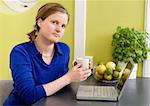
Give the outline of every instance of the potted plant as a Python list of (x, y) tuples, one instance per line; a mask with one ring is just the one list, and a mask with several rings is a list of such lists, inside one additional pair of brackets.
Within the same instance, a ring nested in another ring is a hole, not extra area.
[(148, 45), (146, 41), (146, 40), (148, 37), (148, 33), (144, 31), (137, 30), (134, 28), (123, 28), (119, 26), (118, 26), (115, 33), (113, 34), (112, 43), (112, 48), (113, 46), (112, 53), (113, 59), (115, 59), (117, 61), (128, 63), (126, 62), (131, 61), (135, 63), (140, 63), (144, 61), (147, 57), (147, 55), (149, 51)]

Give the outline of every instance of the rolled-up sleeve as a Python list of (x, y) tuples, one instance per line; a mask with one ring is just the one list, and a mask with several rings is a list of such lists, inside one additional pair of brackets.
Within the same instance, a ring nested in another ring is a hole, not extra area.
[(14, 81), (14, 87), (17, 93), (20, 97), (20, 99), (26, 103), (27, 104), (31, 104), (46, 96), (45, 90), (44, 89), (42, 85), (36, 85), (34, 79), (32, 70), (33, 71), (32, 69), (30, 57), (28, 54), (23, 48), (15, 47), (12, 51), (10, 55), (10, 67), (12, 72), (12, 76)]

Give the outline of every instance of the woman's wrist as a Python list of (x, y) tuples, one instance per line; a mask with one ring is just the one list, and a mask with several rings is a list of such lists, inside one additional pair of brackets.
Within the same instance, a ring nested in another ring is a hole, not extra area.
[(64, 76), (68, 84), (69, 84), (73, 81), (71, 81), (70, 73), (69, 72), (64, 75)]

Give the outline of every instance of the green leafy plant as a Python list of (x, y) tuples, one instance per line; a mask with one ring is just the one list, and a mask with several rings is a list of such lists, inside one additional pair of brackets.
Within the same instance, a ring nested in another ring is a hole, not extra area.
[(113, 48), (112, 53), (113, 58), (118, 61), (128, 62), (130, 58), (136, 63), (139, 63), (144, 61), (147, 57), (147, 55), (149, 51), (148, 45), (146, 41), (146, 40), (148, 37), (148, 33), (144, 31), (140, 31), (133, 28), (123, 28), (119, 26), (118, 26), (115, 33), (113, 34), (112, 45)]

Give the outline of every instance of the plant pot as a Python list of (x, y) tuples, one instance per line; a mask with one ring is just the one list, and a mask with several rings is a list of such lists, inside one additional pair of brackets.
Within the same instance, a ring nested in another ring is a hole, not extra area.
[(129, 79), (136, 79), (137, 66), (137, 64), (134, 64), (133, 68), (130, 70), (132, 71), (130, 75)]

